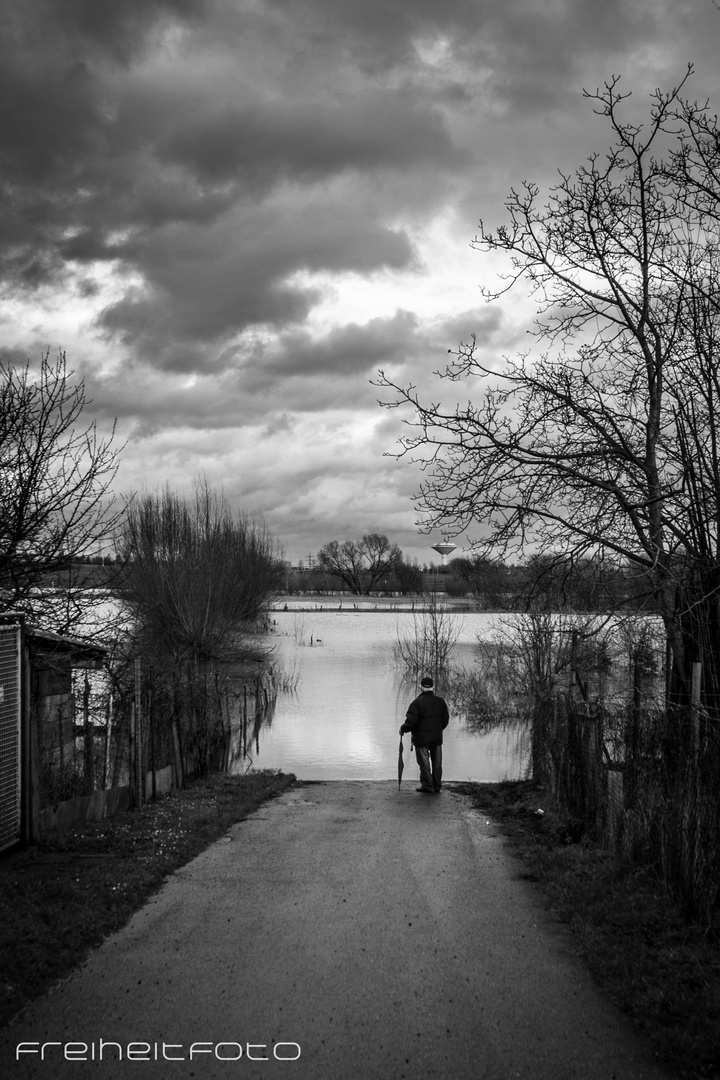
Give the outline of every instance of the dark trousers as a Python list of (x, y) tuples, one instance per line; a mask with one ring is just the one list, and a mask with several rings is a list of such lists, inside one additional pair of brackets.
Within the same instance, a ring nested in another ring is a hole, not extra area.
[(442, 784), (442, 745), (422, 746), (415, 745), (415, 749), (417, 762), (420, 770), (420, 784), (423, 789), (430, 791), (440, 791)]

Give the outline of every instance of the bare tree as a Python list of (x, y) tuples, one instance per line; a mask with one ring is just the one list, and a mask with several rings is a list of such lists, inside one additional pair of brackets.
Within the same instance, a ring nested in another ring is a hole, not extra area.
[(394, 577), (394, 583), (400, 593), (404, 596), (411, 594), (420, 594), (423, 590), (423, 575), (417, 563), (416, 559), (411, 563), (405, 561), (401, 559), (395, 564), (393, 569)]
[(412, 614), (412, 627), (402, 633), (398, 632), (393, 648), (394, 663), (407, 679), (418, 681), (424, 675), (431, 676), (436, 683), (449, 675), (450, 660), (462, 627), (462, 621), (452, 614), (440, 600), (434, 591), (425, 595), (423, 609)]
[(233, 511), (223, 494), (213, 491), (204, 478), (195, 482), (194, 499), (187, 500), (167, 488), (160, 492), (139, 496), (130, 503), (119, 544), (126, 561), (124, 596), (154, 653), (175, 662), (227, 657), (237, 652), (248, 625), (260, 615), (281, 581), (281, 561), (277, 544), (263, 526)]
[(375, 585), (402, 561), (402, 552), (396, 544), (392, 544), (384, 534), (372, 533), (363, 536), (359, 541), (348, 540), (341, 542), (334, 540), (325, 545), (318, 554), (318, 565), (328, 573), (344, 582), (353, 594), (369, 594)]
[(110, 489), (118, 468), (119, 449), (113, 446), (114, 431), (108, 439), (99, 438), (95, 422), (83, 425), (82, 415), (88, 404), (82, 380), (74, 383), (62, 352), (53, 363), (46, 353), (34, 378), (29, 364), (22, 368), (0, 361), (0, 610), (17, 610), (58, 631), (67, 632), (81, 623), (92, 595), (79, 587), (67, 570), (74, 560), (95, 553), (111, 538), (118, 516)]
[(484, 597), (486, 604), (497, 604), (503, 591), (503, 568), (496, 562), (480, 555), (469, 557), (460, 556), (453, 559), (450, 566), (452, 576), (446, 587), (451, 594), (464, 594), (469, 592), (478, 598)]
[(605, 156), (595, 155), (571, 176), (562, 175), (543, 206), (538, 187), (528, 182), (507, 197), (509, 223), (493, 233), (482, 229), (476, 248), (507, 255), (512, 269), (500, 290), (485, 293), (490, 301), (524, 281), (538, 302), (537, 353), (507, 360), (502, 371), (480, 357), (475, 339), (460, 347), (441, 377), (452, 382), (471, 380), (481, 391), (468, 405), (446, 408), (421, 402), (415, 387), (400, 387), (380, 373), (380, 384), (396, 392), (390, 406), (411, 405), (414, 414), (399, 456), (418, 454), (426, 475), (418, 497), (426, 527), (458, 532), (473, 523), (483, 523), (485, 538), (479, 550), (533, 549), (578, 559), (608, 559), (625, 563), (646, 577), (656, 610), (661, 612), (673, 661), (672, 693), (677, 701), (689, 699), (692, 662), (704, 652), (706, 700), (720, 703), (720, 504), (719, 252), (717, 163), (718, 127), (703, 109), (681, 101), (682, 85), (668, 93), (655, 92), (646, 129), (621, 120), (623, 96), (615, 79), (590, 97), (612, 128), (614, 142)]

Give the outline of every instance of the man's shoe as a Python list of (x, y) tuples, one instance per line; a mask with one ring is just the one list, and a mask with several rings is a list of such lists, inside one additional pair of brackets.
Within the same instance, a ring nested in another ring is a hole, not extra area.
[(433, 789), (430, 789), (422, 787), (418, 787), (416, 792), (426, 793), (430, 793), (430, 794), (434, 793)]

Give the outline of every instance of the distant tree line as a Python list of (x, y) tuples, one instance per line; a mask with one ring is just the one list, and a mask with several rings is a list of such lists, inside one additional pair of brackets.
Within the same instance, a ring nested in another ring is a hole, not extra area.
[[(314, 566), (303, 569), (285, 566), (281, 590), (287, 594), (328, 594), (406, 596), (441, 593), (454, 598), (468, 598), (482, 610), (521, 610), (538, 606), (560, 610), (589, 611), (625, 610), (653, 612), (657, 609), (645, 579), (629, 563), (599, 563), (589, 559), (573, 560), (562, 554), (536, 555), (519, 564), (510, 564), (480, 555), (456, 556), (446, 565), (405, 561), (399, 548), (382, 535), (374, 534), (375, 547), (365, 545), (367, 560), (372, 549), (378, 555), (372, 568), (364, 564), (359, 555), (363, 542), (333, 541), (319, 552)], [(349, 565), (341, 562), (343, 555)]]

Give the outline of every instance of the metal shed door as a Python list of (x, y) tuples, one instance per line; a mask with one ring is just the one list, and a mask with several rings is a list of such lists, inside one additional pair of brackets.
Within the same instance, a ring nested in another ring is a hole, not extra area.
[(21, 668), (20, 661), (21, 627), (14, 625), (0, 625), (0, 851), (19, 841), (21, 837)]

